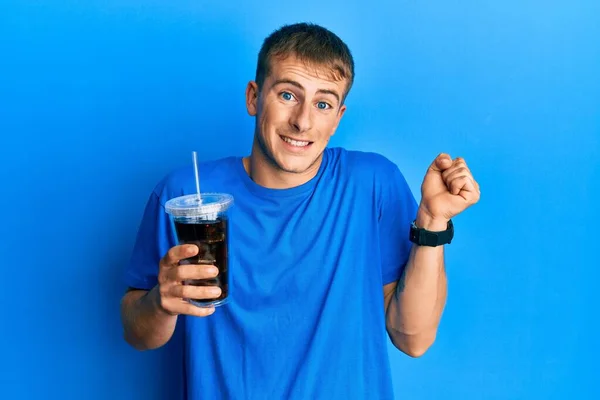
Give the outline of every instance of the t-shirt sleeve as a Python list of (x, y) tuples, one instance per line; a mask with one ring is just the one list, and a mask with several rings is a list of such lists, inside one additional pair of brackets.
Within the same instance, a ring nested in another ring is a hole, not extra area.
[(157, 279), (159, 263), (161, 259), (175, 243), (175, 237), (171, 223), (167, 214), (156, 193), (154, 191), (147, 202), (137, 234), (132, 254), (128, 263), (125, 269), (125, 284), (129, 287), (148, 290), (152, 289), (157, 283)]
[(381, 182), (381, 188), (379, 216), (379, 233), (381, 250), (382, 270), (382, 277), (384, 285), (398, 280), (407, 264), (412, 244), (409, 239), (410, 225), (416, 216), (418, 205), (403, 175), (395, 164), (391, 164), (385, 180)]

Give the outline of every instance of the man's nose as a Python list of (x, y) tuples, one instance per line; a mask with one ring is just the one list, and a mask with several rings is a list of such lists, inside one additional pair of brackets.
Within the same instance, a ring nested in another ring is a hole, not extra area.
[(311, 115), (310, 104), (302, 103), (298, 104), (291, 116), (289, 121), (290, 125), (294, 128), (296, 132), (302, 133), (308, 131), (311, 126)]

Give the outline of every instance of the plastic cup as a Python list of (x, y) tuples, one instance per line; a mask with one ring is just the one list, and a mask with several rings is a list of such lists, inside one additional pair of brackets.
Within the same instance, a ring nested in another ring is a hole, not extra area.
[(203, 193), (200, 197), (196, 194), (181, 196), (167, 201), (165, 208), (173, 223), (179, 244), (193, 244), (198, 246), (199, 251), (197, 255), (180, 261), (181, 265), (192, 264), (200, 264), (215, 265), (219, 271), (218, 276), (213, 279), (184, 280), (184, 284), (200, 286), (219, 286), (223, 292), (217, 299), (186, 299), (191, 303), (200, 307), (214, 307), (226, 304), (229, 300), (229, 284), (230, 280), (229, 263), (229, 236), (228, 211), (233, 202), (233, 198), (230, 194), (218, 193)]

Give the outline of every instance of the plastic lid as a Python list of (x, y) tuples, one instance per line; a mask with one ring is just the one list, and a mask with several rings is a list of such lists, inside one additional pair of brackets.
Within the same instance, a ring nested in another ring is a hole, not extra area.
[(167, 213), (176, 217), (196, 217), (206, 215), (212, 215), (224, 211), (232, 205), (233, 201), (233, 196), (222, 193), (202, 193), (200, 203), (198, 200), (198, 195), (194, 194), (177, 197), (166, 202), (165, 207)]

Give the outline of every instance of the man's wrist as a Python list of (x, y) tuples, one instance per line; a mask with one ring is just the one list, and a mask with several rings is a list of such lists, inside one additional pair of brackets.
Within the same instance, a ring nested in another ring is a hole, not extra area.
[(161, 302), (159, 290), (159, 286), (157, 285), (151, 289), (147, 294), (147, 299), (150, 303), (153, 309), (157, 316), (164, 317), (169, 317), (174, 315), (170, 313), (162, 307)]
[(421, 208), (419, 208), (416, 218), (415, 223), (417, 227), (430, 231), (437, 232), (445, 231), (448, 227), (449, 219), (439, 218), (435, 218)]

